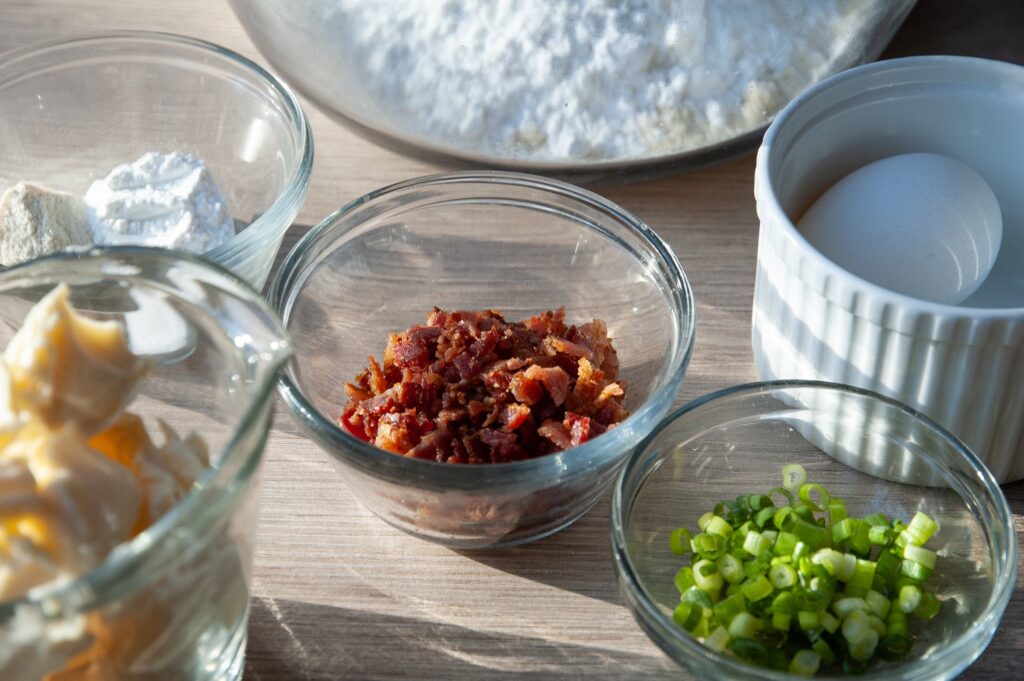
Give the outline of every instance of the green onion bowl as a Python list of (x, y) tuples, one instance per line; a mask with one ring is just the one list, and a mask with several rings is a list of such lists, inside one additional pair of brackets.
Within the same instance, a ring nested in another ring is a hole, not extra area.
[(740, 386), (698, 398), (667, 417), (633, 452), (617, 482), (612, 503), (612, 541), (624, 597), (640, 626), (670, 658), (698, 678), (743, 679), (835, 678), (855, 674), (864, 679), (921, 680), (952, 679), (978, 658), (992, 638), (1011, 595), (1016, 573), (1016, 540), (1009, 508), (994, 478), (973, 453), (935, 422), (907, 407), (875, 393), (823, 382), (781, 381)]

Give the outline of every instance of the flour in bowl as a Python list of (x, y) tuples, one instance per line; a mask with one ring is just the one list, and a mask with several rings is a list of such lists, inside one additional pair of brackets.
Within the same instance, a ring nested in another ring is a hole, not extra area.
[(396, 1), (328, 0), (310, 5), (313, 19), (335, 37), (326, 49), (350, 68), (384, 115), (416, 135), (491, 154), (535, 160), (608, 160), (655, 156), (712, 144), (763, 125), (785, 102), (815, 80), (849, 64), (837, 63), (879, 10), (870, 0), (583, 0), (562, 3), (549, 0), (402, 0)]

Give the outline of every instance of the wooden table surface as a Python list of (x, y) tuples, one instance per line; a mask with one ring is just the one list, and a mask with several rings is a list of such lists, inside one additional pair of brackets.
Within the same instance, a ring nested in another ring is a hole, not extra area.
[[(460, 553), (407, 536), (382, 523), (354, 501), (322, 452), (302, 437), (282, 407), (269, 441), (263, 489), (246, 678), (251, 681), (418, 678), (441, 679), (541, 678), (562, 679), (677, 678), (682, 675), (643, 635), (620, 599), (610, 551), (607, 498), (571, 529), (538, 543), (514, 549)], [(757, 231), (752, 189), (753, 157), (747, 157), (686, 175), (602, 185), (595, 189), (639, 216), (671, 243), (690, 278), (698, 304), (698, 340), (679, 403), (733, 384), (755, 380), (749, 336)], [(0, 50), (87, 31), (130, 28), (176, 32), (209, 40), (263, 61), (223, 0), (1, 0), (0, 5)], [(925, 53), (970, 54), (1024, 63), (1024, 2), (922, 0), (890, 46), (890, 56)], [(435, 167), (394, 154), (357, 137), (306, 104), (316, 141), (316, 160), (311, 187), (298, 222), (311, 225), (342, 204), (376, 187), (436, 171)], [(963, 679), (1020, 679), (1024, 645), (1024, 588), (1020, 580), (993, 644)], [(1020, 544), (1024, 539), (1024, 482), (1006, 486)]]

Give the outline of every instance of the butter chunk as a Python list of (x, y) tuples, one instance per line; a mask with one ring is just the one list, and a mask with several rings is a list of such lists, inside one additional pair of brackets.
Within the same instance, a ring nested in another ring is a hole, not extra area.
[(21, 182), (8, 188), (0, 198), (0, 265), (10, 266), (59, 251), (70, 246), (90, 246), (93, 242), (85, 203), (80, 197), (30, 183)]
[[(10, 512), (31, 513), (41, 517), (44, 535), (25, 531), (20, 535), (52, 556), (61, 569), (81, 573), (93, 568), (103, 560), (115, 546), (131, 538), (142, 503), (142, 490), (131, 470), (90, 447), (73, 424), (53, 431), (36, 423), (25, 428), (0, 454), (7, 467), (20, 463), (31, 475), (35, 488), (33, 497), (26, 498), (24, 507), (6, 509)], [(50, 577), (36, 583), (50, 582)]]
[(151, 523), (159, 518), (188, 494), (194, 483), (209, 466), (209, 457), (206, 445), (202, 438), (194, 433), (182, 438), (166, 422), (158, 421), (166, 442), (160, 447), (151, 444), (140, 452), (135, 464), (136, 471), (146, 499), (146, 511)]
[(9, 405), (13, 412), (26, 411), (40, 418), (52, 429), (71, 423), (86, 437), (95, 434), (115, 419), (133, 399), (138, 382), (149, 366), (147, 361), (133, 354), (128, 347), (123, 326), (115, 321), (97, 321), (77, 313), (69, 304), (69, 287), (61, 284), (34, 306), (2, 355), (9, 382)]

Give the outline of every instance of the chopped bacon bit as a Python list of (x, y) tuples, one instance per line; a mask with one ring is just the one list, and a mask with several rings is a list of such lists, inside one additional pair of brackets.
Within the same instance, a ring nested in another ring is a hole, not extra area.
[(525, 372), (521, 372), (512, 376), (510, 383), (509, 389), (514, 398), (519, 402), (529, 405), (533, 405), (540, 401), (544, 396), (544, 389), (543, 384), (539, 381), (528, 377)]
[(547, 354), (554, 356), (560, 353), (575, 357), (585, 357), (589, 359), (593, 357), (593, 352), (587, 347), (561, 338), (553, 337), (549, 337), (544, 339), (544, 349)]
[(390, 336), (385, 350), (383, 368), (370, 356), (367, 368), (344, 388), (349, 400), (339, 421), (348, 432), (383, 449), (412, 457), (451, 463), (497, 463), (541, 456), (584, 443), (626, 418), (624, 384), (615, 381), (619, 364), (604, 324), (598, 319), (578, 327), (565, 325), (565, 310), (546, 311), (523, 322), (508, 323), (498, 310), (446, 312), (435, 307), (427, 316), (427, 323)]
[(564, 424), (553, 420), (547, 420), (539, 427), (537, 431), (539, 435), (551, 441), (558, 449), (562, 450), (567, 449), (572, 446), (571, 436)]
[(374, 394), (379, 394), (387, 390), (388, 386), (385, 376), (380, 366), (372, 355), (368, 357), (368, 377), (369, 375), (368, 387), (372, 390)]
[(505, 429), (509, 431), (513, 431), (520, 427), (527, 419), (530, 415), (531, 411), (528, 406), (520, 404), (511, 404), (503, 407), (499, 418), (503, 424)]
[(541, 381), (556, 406), (562, 405), (568, 393), (569, 381), (569, 376), (561, 367), (546, 368), (531, 364), (523, 373), (526, 378), (536, 381)]
[(372, 395), (367, 391), (352, 383), (348, 383), (344, 387), (346, 394), (351, 400), (360, 401), (368, 399)]
[(567, 411), (563, 424), (570, 434), (571, 440), (571, 446), (577, 446), (606, 431), (604, 426), (591, 418)]

